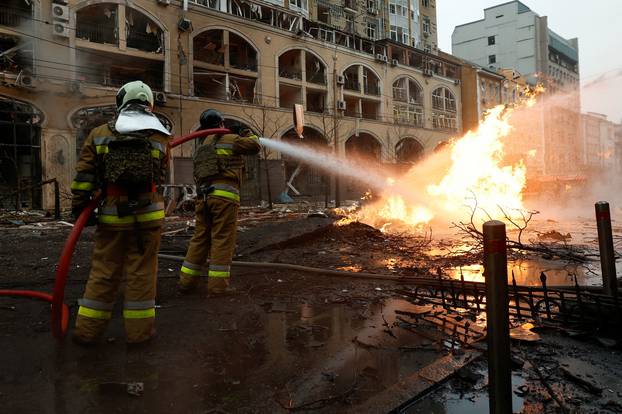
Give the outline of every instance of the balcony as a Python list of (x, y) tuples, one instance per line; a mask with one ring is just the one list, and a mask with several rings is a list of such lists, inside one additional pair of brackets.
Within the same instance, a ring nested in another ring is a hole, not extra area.
[(116, 27), (109, 24), (97, 24), (93, 22), (86, 22), (82, 21), (78, 23), (76, 30), (76, 37), (90, 42), (102, 44), (119, 45), (118, 34)]
[(393, 109), (394, 117), (394, 122), (397, 124), (403, 124), (418, 127), (424, 127), (424, 117), (423, 108), (419, 106), (413, 105), (394, 105)]
[(20, 9), (3, 6), (4, 8), (0, 9), (0, 26), (19, 27), (31, 23), (31, 11), (27, 9)]
[(322, 62), (314, 55), (308, 52), (305, 52), (305, 62), (306, 82), (321, 85), (327, 85), (326, 68)]
[(96, 4), (78, 10), (76, 18), (76, 37), (90, 42), (102, 44), (119, 45), (118, 14), (118, 5)]
[(99, 52), (96, 54), (86, 51), (78, 50), (76, 56), (78, 61), (86, 68), (91, 69), (80, 71), (77, 75), (77, 80), (109, 87), (118, 87), (128, 82), (136, 80), (141, 80), (146, 83), (154, 90), (163, 90), (164, 66), (164, 61), (139, 58), (128, 55), (122, 55), (117, 53)]
[(153, 33), (149, 34), (145, 33), (141, 33), (137, 31), (129, 31), (127, 39), (127, 47), (147, 52), (156, 53), (162, 53), (162, 33)]
[(302, 80), (301, 53), (301, 51), (297, 49), (291, 50), (284, 53), (279, 57), (279, 77), (288, 79), (297, 80)]

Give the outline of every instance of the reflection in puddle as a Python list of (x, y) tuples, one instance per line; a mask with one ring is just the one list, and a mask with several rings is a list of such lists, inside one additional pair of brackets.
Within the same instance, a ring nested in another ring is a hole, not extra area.
[[(431, 341), (416, 334), (393, 325), (396, 319), (395, 311), (412, 305), (402, 300), (388, 300), (383, 303), (369, 304), (358, 309), (342, 306), (320, 309), (307, 304), (300, 305), (295, 313), (268, 313), (266, 347), (270, 354), (265, 366), (270, 366), (277, 371), (290, 369), (294, 367), (305, 375), (292, 375), (286, 385), (288, 396), (283, 398), (293, 399), (295, 405), (305, 401), (317, 399), (329, 395), (334, 395), (356, 386), (358, 391), (351, 396), (352, 402), (360, 402), (404, 379), (439, 357), (436, 347), (430, 347)], [(399, 347), (414, 349), (428, 347), (428, 351), (406, 352)], [(282, 390), (284, 384), (274, 384)]]
[[(578, 284), (583, 285), (587, 282), (585, 275), (586, 273), (585, 269), (576, 265), (570, 265), (562, 262), (539, 259), (522, 259), (524, 260), (508, 261), (508, 283), (512, 283), (512, 272), (518, 285), (535, 286), (541, 285), (540, 278), (540, 273), (545, 271), (548, 286), (561, 285), (574, 285), (574, 279), (573, 275), (577, 275)], [(445, 271), (452, 279), (460, 279), (461, 273), (466, 281), (484, 282), (483, 269), (482, 265), (477, 264), (467, 266), (447, 268)]]
[[(452, 387), (446, 387), (446, 388), (417, 403), (412, 406), (405, 409), (402, 413), (411, 414), (480, 414), (489, 412), (488, 394), (485, 389), (479, 391), (467, 392), (460, 390), (447, 389)], [(524, 398), (518, 397), (514, 392), (512, 395), (512, 412), (518, 413), (522, 411), (524, 403)], [(512, 374), (512, 388), (515, 390), (525, 384), (525, 379), (518, 375)], [(483, 375), (484, 371), (479, 373)]]

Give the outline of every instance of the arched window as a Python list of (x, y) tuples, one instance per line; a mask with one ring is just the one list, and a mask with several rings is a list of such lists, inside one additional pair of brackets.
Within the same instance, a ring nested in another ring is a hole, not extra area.
[[(157, 23), (143, 13), (131, 7), (110, 3), (99, 3), (82, 8), (77, 12), (76, 25), (76, 38), (92, 42), (119, 46), (122, 41), (129, 48), (151, 53), (164, 54), (163, 33)], [(125, 22), (119, 22), (119, 8), (124, 7)]]
[(300, 49), (293, 49), (280, 54), (278, 62), (279, 84), (279, 107), (291, 109), (294, 104), (306, 104), (306, 111), (321, 113), (325, 111), (327, 88), (326, 67), (322, 61), (311, 52)]
[(413, 138), (404, 138), (398, 142), (395, 149), (396, 155), (396, 159), (398, 163), (414, 164), (415, 163), (422, 159), (424, 152), (424, 148), (422, 144), (417, 140)]
[(415, 80), (407, 77), (403, 77), (396, 80), (393, 84), (393, 114), (395, 123), (413, 125), (419, 127), (424, 127), (423, 94), (422, 89)]
[(15, 209), (20, 209), (24, 207), (35, 208), (41, 208), (41, 187), (36, 185), (42, 179), (41, 156), (41, 125), (43, 121), (43, 115), (38, 109), (28, 103), (15, 100), (9, 97), (0, 96), (0, 195), (0, 207)]
[(350, 66), (343, 71), (343, 89), (345, 109), (345, 115), (348, 116), (369, 119), (380, 119), (381, 90), (380, 85), (380, 80), (373, 71), (365, 66), (356, 64)]
[(439, 87), (433, 91), (432, 97), (433, 105), (432, 122), (433, 120), (433, 128), (438, 129), (453, 130), (457, 130), (456, 101), (454, 94), (448, 89), (443, 87)]
[[(79, 9), (76, 14), (76, 60), (81, 64), (76, 69), (76, 80), (108, 86), (117, 87), (134, 80), (141, 80), (155, 90), (165, 90), (165, 34), (159, 23), (144, 13), (128, 5), (104, 2), (87, 6)], [(92, 43), (117, 47), (116, 51), (105, 51)], [(86, 49), (97, 49), (96, 53)]]
[(231, 100), (254, 103), (256, 99), (255, 89), (257, 81), (258, 61), (257, 52), (251, 43), (235, 33), (221, 29), (211, 29), (198, 34), (193, 40), (193, 53), (194, 65), (193, 78), (195, 95), (203, 97), (221, 100)]
[(372, 160), (378, 162), (381, 160), (381, 144), (374, 136), (368, 133), (361, 133), (357, 136), (353, 135), (345, 142), (345, 149), (346, 157), (351, 158), (355, 158), (363, 160)]
[(448, 89), (443, 87), (439, 87), (433, 91), (433, 109), (436, 109), (446, 111), (456, 111), (456, 101), (453, 93)]
[[(289, 187), (290, 191), (289, 195), (314, 196), (320, 196), (324, 197), (330, 189), (329, 186), (330, 180), (326, 172), (310, 164), (306, 164), (299, 159), (283, 154), (282, 156), (284, 163), (286, 183), (291, 180), (291, 184), (294, 188)], [(329, 151), (328, 143), (322, 132), (310, 127), (305, 127), (303, 131), (304, 140), (301, 140), (293, 128), (285, 132), (281, 138), (284, 141), (297, 146), (307, 147), (319, 152)]]

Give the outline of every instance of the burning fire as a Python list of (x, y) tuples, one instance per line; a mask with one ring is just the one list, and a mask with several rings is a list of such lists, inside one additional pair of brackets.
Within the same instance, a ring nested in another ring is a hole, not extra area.
[[(387, 188), (376, 201), (347, 216), (340, 225), (357, 220), (385, 230), (394, 225), (403, 224), (410, 226), (422, 226), (440, 216), (453, 220), (468, 219), (472, 211), (464, 206), (468, 204), (473, 208), (477, 203), (476, 218), (486, 219), (490, 216), (501, 215), (500, 206), (507, 214), (518, 209), (524, 209), (522, 193), (526, 180), (526, 168), (522, 160), (511, 165), (504, 163), (503, 139), (508, 136), (512, 128), (509, 121), (514, 110), (501, 105), (489, 111), (477, 130), (468, 132), (462, 137), (454, 140), (445, 151), (431, 156), (423, 162), (411, 168), (409, 172), (399, 179), (387, 179)], [(535, 96), (531, 96), (523, 105), (532, 106), (535, 102)], [(535, 155), (535, 151), (530, 151), (530, 156)]]

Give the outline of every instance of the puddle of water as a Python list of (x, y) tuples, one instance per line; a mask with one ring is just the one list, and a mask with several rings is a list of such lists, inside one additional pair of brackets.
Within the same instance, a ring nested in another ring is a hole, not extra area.
[[(462, 393), (452, 389), (450, 385), (408, 408), (401, 412), (405, 414), (480, 414), (489, 412), (488, 392), (485, 390)], [(524, 398), (520, 397), (513, 393), (512, 396), (512, 412), (521, 412), (524, 404)], [(513, 374), (512, 377), (512, 385), (513, 391), (525, 384), (525, 380), (521, 376)]]
[(268, 313), (266, 349), (271, 353), (269, 359), (264, 365), (276, 370), (287, 370), (294, 366), (304, 365), (305, 376), (293, 376), (287, 387), (290, 395), (298, 402), (315, 399), (328, 395), (334, 395), (351, 388), (354, 383), (364, 384), (365, 392), (351, 396), (355, 402), (364, 400), (404, 379), (439, 357), (438, 351), (433, 348), (427, 351), (408, 352), (398, 349), (402, 346), (413, 348), (430, 345), (431, 341), (399, 327), (393, 327), (389, 335), (385, 321), (391, 327), (396, 320), (395, 309), (404, 309), (411, 304), (402, 300), (392, 299), (380, 304), (373, 304), (357, 313), (349, 307), (337, 306), (326, 309), (319, 309), (310, 305), (301, 305), (295, 313)]

